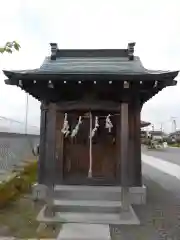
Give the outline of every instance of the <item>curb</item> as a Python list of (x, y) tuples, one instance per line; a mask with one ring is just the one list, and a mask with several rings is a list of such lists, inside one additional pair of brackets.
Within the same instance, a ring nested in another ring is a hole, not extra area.
[(175, 148), (180, 149), (180, 147), (178, 147), (168, 146), (168, 148)]
[(1, 240), (26, 240), (24, 239), (29, 240), (55, 240), (55, 238), (21, 238), (9, 237), (5, 237), (1, 236), (0, 239)]

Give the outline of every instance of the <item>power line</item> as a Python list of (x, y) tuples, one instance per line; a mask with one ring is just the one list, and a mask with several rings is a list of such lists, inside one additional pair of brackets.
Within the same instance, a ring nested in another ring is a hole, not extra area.
[[(23, 124), (24, 126), (25, 123), (14, 119), (2, 116), (0, 116), (0, 120), (5, 120), (11, 122), (18, 123), (19, 124)], [(40, 128), (38, 126), (28, 125), (27, 126), (35, 128), (39, 128), (38, 129)]]

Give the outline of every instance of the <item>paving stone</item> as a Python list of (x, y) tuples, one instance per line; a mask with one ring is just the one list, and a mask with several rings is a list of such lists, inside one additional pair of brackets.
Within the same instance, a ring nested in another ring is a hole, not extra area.
[(9, 227), (7, 226), (5, 226), (1, 225), (0, 228), (0, 236), (7, 236), (5, 237), (10, 236), (12, 235)]
[(110, 236), (109, 225), (95, 224), (84, 224), (66, 223), (68, 224), (64, 224), (57, 238), (57, 240), (110, 240), (111, 238)]

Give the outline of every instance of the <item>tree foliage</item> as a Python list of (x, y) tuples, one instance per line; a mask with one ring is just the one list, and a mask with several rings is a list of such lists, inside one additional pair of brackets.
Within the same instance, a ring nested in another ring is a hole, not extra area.
[(20, 47), (19, 43), (16, 41), (11, 41), (13, 42), (8, 42), (3, 46), (5, 47), (0, 47), (0, 53), (6, 53), (4, 52), (11, 53), (15, 50), (15, 51), (19, 51)]

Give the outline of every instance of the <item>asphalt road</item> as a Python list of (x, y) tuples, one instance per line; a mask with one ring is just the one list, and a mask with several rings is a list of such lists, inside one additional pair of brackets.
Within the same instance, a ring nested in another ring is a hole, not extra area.
[(147, 155), (162, 159), (163, 160), (180, 165), (180, 148), (174, 148), (168, 147), (167, 149), (161, 150), (147, 150), (147, 148), (146, 147), (142, 147), (142, 152), (146, 154)]

